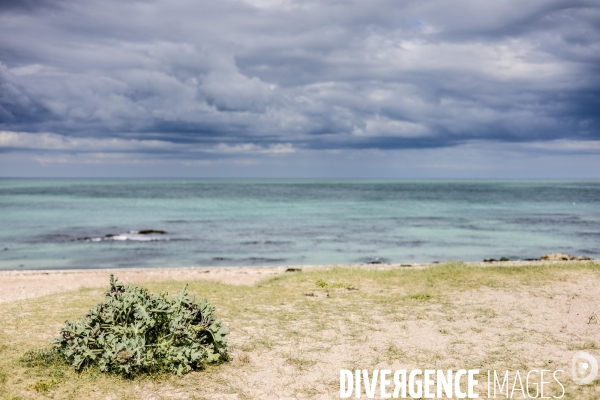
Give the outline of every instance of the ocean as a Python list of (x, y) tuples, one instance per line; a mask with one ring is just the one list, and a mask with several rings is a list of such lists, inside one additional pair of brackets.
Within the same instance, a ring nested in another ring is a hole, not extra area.
[(364, 263), (378, 259), (385, 262), (406, 263), (458, 260), (478, 261), (489, 258), (529, 259), (553, 251), (600, 258), (600, 181), (486, 181), (380, 180), (96, 180), (82, 179), (62, 180), (0, 179), (0, 270), (92, 268), (299, 265)]

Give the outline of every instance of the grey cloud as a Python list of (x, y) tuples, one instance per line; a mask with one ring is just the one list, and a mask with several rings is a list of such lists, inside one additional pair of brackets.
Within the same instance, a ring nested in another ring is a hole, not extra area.
[[(366, 2), (263, 0), (205, 2), (189, 1), (104, 2), (68, 1), (7, 3), (0, 7), (0, 131), (50, 133), (75, 138), (113, 138), (121, 140), (157, 140), (209, 150), (220, 144), (235, 146), (251, 144), (263, 149), (290, 143), (297, 149), (386, 149), (451, 147), (475, 141), (520, 142), (554, 141), (558, 139), (591, 140), (600, 139), (600, 8), (596, 1), (504, 1), (378, 1)], [(170, 149), (164, 153), (194, 157), (184, 150)], [(140, 146), (139, 153), (148, 153), (152, 150)]]
[(35, 10), (53, 8), (57, 6), (60, 2), (53, 0), (3, 0), (0, 4), (0, 11), (23, 12), (31, 12)]
[(13, 80), (11, 75), (4, 66), (0, 63), (0, 123), (5, 125), (27, 121), (29, 123), (46, 121), (52, 117), (48, 109), (34, 97), (26, 91), (23, 87)]

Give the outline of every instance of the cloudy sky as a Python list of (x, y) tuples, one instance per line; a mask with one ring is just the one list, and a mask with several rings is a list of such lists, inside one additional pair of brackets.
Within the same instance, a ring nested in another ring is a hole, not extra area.
[(600, 1), (556, 0), (380, 0), (358, 1), (334, 0), (155, 0), (126, 2), (109, 0), (0, 0), (0, 176), (273, 177), (466, 178), (600, 178)]

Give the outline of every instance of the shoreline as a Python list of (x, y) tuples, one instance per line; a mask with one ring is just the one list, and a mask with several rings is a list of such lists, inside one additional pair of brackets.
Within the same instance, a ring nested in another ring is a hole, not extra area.
[[(252, 285), (262, 280), (284, 273), (289, 269), (327, 269), (338, 266), (380, 270), (393, 269), (421, 269), (445, 263), (414, 263), (410, 264), (362, 264), (334, 265), (265, 266), (189, 267), (89, 269), (16, 270), (0, 271), (0, 303), (38, 297), (56, 293), (78, 290), (84, 288), (94, 288), (105, 287), (108, 283), (108, 275), (115, 274), (123, 283), (136, 283), (170, 281), (199, 280), (204, 280), (236, 285)], [(480, 267), (502, 267), (567, 263), (599, 262), (595, 260), (587, 261), (551, 261), (547, 260), (525, 261), (471, 262), (464, 262), (467, 266)]]

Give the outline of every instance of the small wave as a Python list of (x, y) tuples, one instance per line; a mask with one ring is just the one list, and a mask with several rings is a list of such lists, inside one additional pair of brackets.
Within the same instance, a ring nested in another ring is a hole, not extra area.
[(280, 241), (268, 240), (265, 240), (261, 241), (245, 241), (240, 243), (243, 245), (281, 245), (290, 244), (293, 242), (287, 241)]
[(108, 234), (102, 237), (82, 237), (77, 239), (77, 241), (97, 242), (106, 241), (138, 241), (142, 242), (153, 241), (168, 241), (169, 239), (162, 236), (168, 232), (157, 230), (142, 230), (140, 231), (130, 231), (126, 233), (114, 234)]
[(580, 252), (585, 254), (596, 255), (600, 254), (600, 248), (590, 248), (588, 249), (581, 249)]
[(287, 260), (284, 258), (276, 258), (256, 257), (252, 257), (244, 259), (244, 261), (248, 261), (252, 263), (267, 263), (284, 262)]
[(396, 245), (400, 246), (409, 247), (420, 247), (427, 243), (426, 242), (422, 240), (407, 240), (403, 241), (400, 241), (396, 242)]
[(34, 244), (41, 243), (56, 243), (67, 242), (73, 239), (71, 235), (60, 233), (50, 233), (48, 234), (43, 234), (31, 237), (26, 239), (26, 243), (30, 243)]
[(365, 264), (387, 264), (391, 262), (388, 258), (380, 257), (369, 257), (367, 258), (363, 257), (358, 260), (360, 263)]
[(595, 238), (600, 238), (600, 232), (582, 232), (578, 233), (579, 236)]

